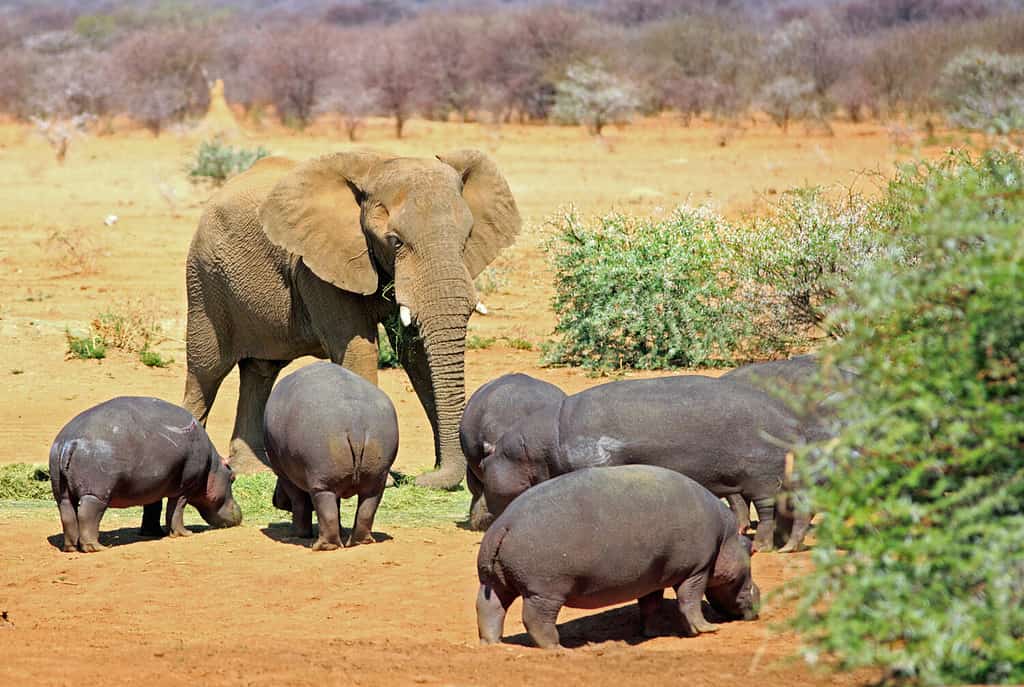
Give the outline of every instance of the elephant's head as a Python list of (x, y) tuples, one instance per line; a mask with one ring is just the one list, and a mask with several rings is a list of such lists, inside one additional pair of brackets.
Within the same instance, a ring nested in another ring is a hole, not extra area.
[(496, 256), (498, 252), (513, 241), (522, 221), (505, 179), (486, 155), (475, 150), (460, 150), (426, 159), (393, 157), (379, 152), (361, 150), (327, 155), (299, 165), (277, 183), (261, 207), (261, 220), (269, 240), (296, 255), (321, 279), (347, 291), (368, 295), (378, 293), (391, 282), (403, 325), (416, 324), (423, 339), (434, 396), (437, 460), (442, 469), (431, 477), (435, 486), (452, 486), (462, 480), (465, 463), (457, 434), (465, 398), (464, 381), (465, 336), (468, 319), (477, 303), (473, 280)]

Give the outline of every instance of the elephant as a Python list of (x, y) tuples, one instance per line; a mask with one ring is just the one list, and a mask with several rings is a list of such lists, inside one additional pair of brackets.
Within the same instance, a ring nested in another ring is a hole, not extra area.
[(466, 464), (459, 442), (459, 424), (465, 401), (464, 370), (465, 338), (468, 321), (478, 303), (472, 280), (517, 236), (521, 225), (519, 211), (506, 181), (491, 158), (476, 150), (458, 150), (429, 158), (398, 157), (374, 150), (358, 149), (324, 155), (301, 163), (280, 157), (266, 157), (229, 181), (207, 203), (185, 261), (188, 299), (185, 407), (205, 424), (222, 380), (237, 363), (240, 374), (239, 398), (229, 455), (232, 463), (266, 462), (263, 419), (266, 403), (277, 375), (292, 359), (307, 355), (331, 359), (376, 385), (378, 323), (402, 323), (388, 333), (432, 426), (436, 470), (418, 476), (419, 485), (452, 489), (464, 479)]

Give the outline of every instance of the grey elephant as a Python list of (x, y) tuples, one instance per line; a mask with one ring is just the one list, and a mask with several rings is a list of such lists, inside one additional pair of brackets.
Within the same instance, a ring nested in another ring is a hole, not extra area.
[(466, 481), (472, 496), (470, 511), (470, 526), (476, 530), (486, 530), (493, 518), (483, 497), (483, 478), (480, 463), (493, 452), (500, 436), (518, 420), (543, 407), (552, 405), (565, 398), (566, 394), (554, 385), (521, 373), (503, 375), (484, 384), (470, 397), (460, 424), (460, 443), (467, 460)]
[(230, 452), (232, 462), (264, 458), (263, 413), (276, 376), (290, 360), (306, 355), (328, 358), (376, 384), (378, 322), (400, 319), (404, 329), (392, 342), (432, 425), (436, 471), (419, 476), (420, 485), (448, 489), (463, 481), (466, 462), (459, 445), (458, 426), (465, 400), (464, 359), (466, 326), (478, 302), (472, 280), (517, 235), (522, 221), (505, 179), (487, 156), (474, 150), (461, 150), (426, 159), (397, 157), (374, 151), (360, 150), (326, 155), (301, 163), (282, 158), (266, 158), (233, 179), (208, 201), (185, 263), (188, 298), (186, 407), (204, 424), (223, 378), (238, 364), (240, 375), (240, 392)]

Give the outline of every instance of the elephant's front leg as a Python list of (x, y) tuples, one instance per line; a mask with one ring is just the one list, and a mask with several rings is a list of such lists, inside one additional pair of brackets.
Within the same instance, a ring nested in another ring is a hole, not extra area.
[(260, 360), (248, 358), (239, 362), (240, 383), (238, 403), (235, 424), (230, 447), (230, 462), (236, 471), (250, 472), (259, 468), (260, 464), (267, 464), (263, 433), (263, 417), (266, 404), (277, 376), (289, 361)]

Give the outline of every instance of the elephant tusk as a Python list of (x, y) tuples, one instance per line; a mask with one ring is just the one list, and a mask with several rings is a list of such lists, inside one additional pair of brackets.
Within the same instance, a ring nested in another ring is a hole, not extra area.
[(476, 312), (482, 315), (488, 315), (488, 309), (484, 303), (478, 301), (474, 309)]
[(399, 313), (402, 325), (406, 327), (410, 326), (412, 322), (412, 318), (410, 309), (406, 305), (401, 305)]

